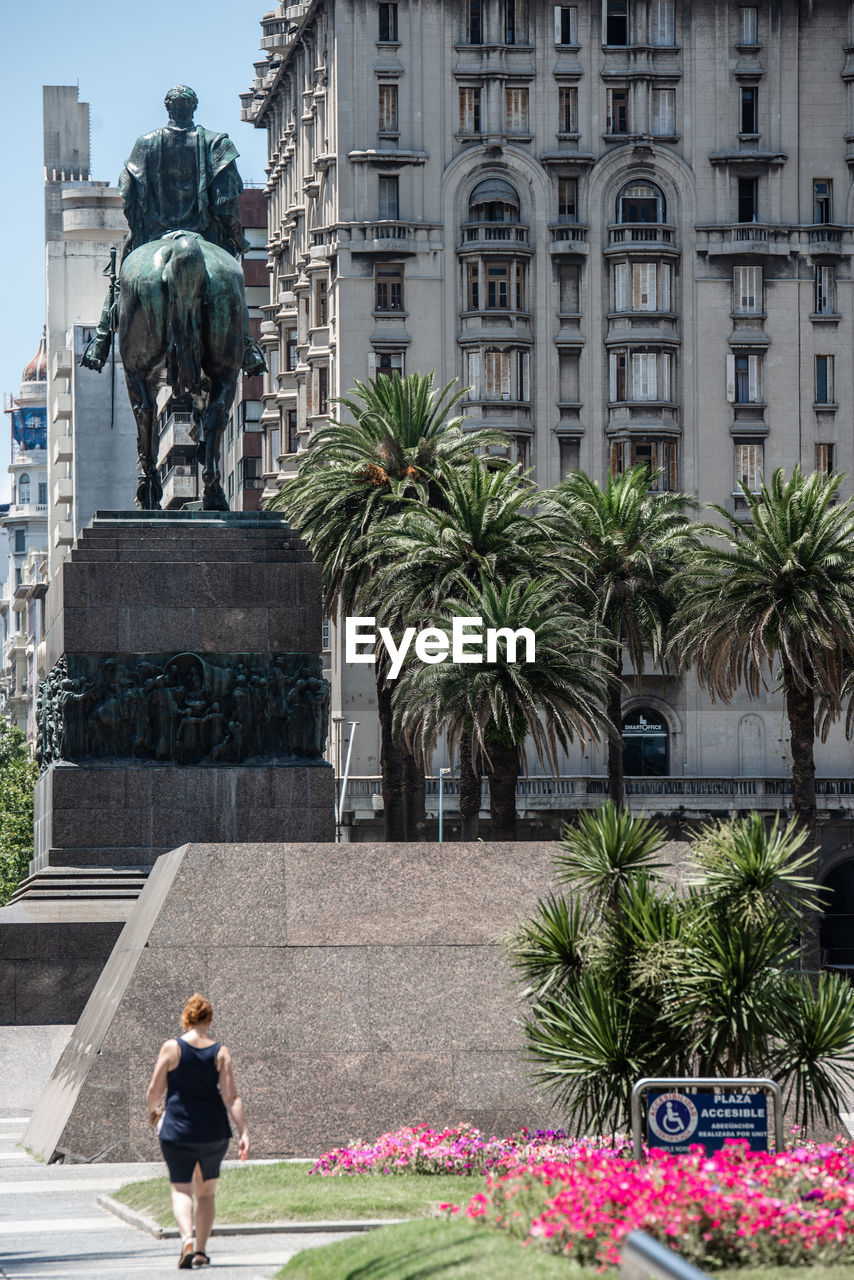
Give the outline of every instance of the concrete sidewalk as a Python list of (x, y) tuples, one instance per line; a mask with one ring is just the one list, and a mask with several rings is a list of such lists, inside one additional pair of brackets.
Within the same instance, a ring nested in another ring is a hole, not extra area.
[[(180, 1245), (174, 1239), (158, 1240), (126, 1224), (96, 1204), (97, 1195), (114, 1193), (122, 1184), (165, 1174), (163, 1164), (44, 1165), (19, 1148), (29, 1115), (69, 1036), (71, 1027), (0, 1027), (0, 1279), (8, 1280), (120, 1280), (130, 1274), (153, 1278), (175, 1274)], [(196, 1274), (215, 1274), (218, 1280), (268, 1280), (298, 1251), (343, 1238), (342, 1233), (315, 1233), (295, 1235), (269, 1234), (213, 1237), (208, 1248), (213, 1268)]]

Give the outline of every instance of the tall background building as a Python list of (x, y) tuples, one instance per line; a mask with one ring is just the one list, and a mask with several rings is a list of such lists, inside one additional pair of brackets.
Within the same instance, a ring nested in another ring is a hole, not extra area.
[[(270, 295), (262, 331), (271, 368), (263, 396), (265, 482), (270, 493), (293, 473), (312, 434), (327, 421), (330, 398), (382, 369), (429, 370), (468, 387), (468, 421), (505, 430), (510, 455), (529, 465), (544, 488), (579, 466), (599, 480), (641, 461), (663, 470), (656, 486), (687, 491), (741, 514), (740, 481), (753, 488), (777, 466), (854, 472), (851, 167), (854, 163), (854, 9), (844, 0), (760, 3), (615, 0), (569, 5), (533, 0), (310, 0), (267, 12), (253, 88), (242, 96), (244, 118), (268, 133)], [(652, 675), (627, 700), (627, 760), (654, 808), (686, 812), (747, 804), (780, 805), (788, 766), (786, 720), (779, 696), (713, 706), (690, 677), (680, 684)], [(379, 774), (379, 745), (370, 668), (343, 666), (340, 633), (331, 626), (329, 655), (335, 713), (361, 721), (352, 768), (356, 775)], [(602, 752), (589, 747), (566, 758), (560, 805), (587, 803), (604, 768)], [(838, 734), (817, 751), (818, 773), (831, 780), (849, 775), (851, 751)], [(825, 840), (848, 842), (854, 828), (828, 819), (837, 792), (827, 783)]]

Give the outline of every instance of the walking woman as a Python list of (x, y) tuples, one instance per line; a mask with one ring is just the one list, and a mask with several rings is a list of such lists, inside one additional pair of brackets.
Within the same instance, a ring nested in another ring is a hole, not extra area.
[(178, 1268), (188, 1269), (209, 1264), (206, 1246), (214, 1222), (216, 1181), (232, 1135), (229, 1114), (239, 1133), (239, 1159), (246, 1160), (251, 1149), (242, 1101), (237, 1093), (229, 1050), (211, 1037), (212, 1007), (207, 999), (196, 993), (188, 1001), (182, 1013), (183, 1036), (165, 1041), (160, 1051), (146, 1096), (149, 1123), (156, 1125), (163, 1091), (168, 1091), (159, 1134), (161, 1148), (170, 1176), (173, 1212), (183, 1240)]

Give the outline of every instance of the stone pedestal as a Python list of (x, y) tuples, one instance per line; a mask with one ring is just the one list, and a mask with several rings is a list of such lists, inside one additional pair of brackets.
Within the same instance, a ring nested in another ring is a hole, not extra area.
[(525, 1007), (499, 939), (535, 911), (537, 899), (552, 888), (554, 845), (544, 843), (478, 844), (280, 844), (183, 847), (158, 860), (29, 1125), (23, 1144), (47, 1160), (157, 1160), (159, 1147), (146, 1122), (144, 1095), (161, 1042), (177, 1033), (182, 1006), (195, 989), (212, 999), (217, 1037), (229, 1046), (257, 1157), (309, 1156), (407, 1124), (471, 1122), (488, 1133), (554, 1127), (561, 1117), (533, 1083), (519, 1022)]
[[(273, 513), (99, 512), (59, 570), (47, 595), (46, 640), (48, 677), (40, 691), (38, 753), (43, 771), (36, 786), (34, 874), (0, 916), (0, 955), (14, 962), (14, 979), (0, 984), (0, 1022), (33, 1021), (38, 1007), (66, 1022), (77, 1018), (127, 916), (135, 891), (115, 884), (118, 874), (146, 873), (161, 854), (189, 842), (321, 841), (334, 839), (334, 776), (324, 758), (329, 688), (321, 676), (321, 571), (283, 517)], [(86, 956), (78, 980), (68, 984), (69, 961)], [(70, 1004), (54, 989), (60, 978)]]

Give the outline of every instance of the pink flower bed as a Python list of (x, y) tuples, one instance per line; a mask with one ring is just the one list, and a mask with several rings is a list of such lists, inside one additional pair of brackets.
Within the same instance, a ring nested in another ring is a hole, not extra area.
[[(532, 1134), (525, 1130), (508, 1138), (488, 1137), (475, 1128), (465, 1125), (436, 1132), (425, 1126), (409, 1127), (385, 1134), (372, 1144), (357, 1144), (325, 1153), (313, 1166), (309, 1173), (332, 1176), (368, 1173), (389, 1175), (403, 1173), (472, 1175), (547, 1161), (572, 1161), (580, 1150), (614, 1150), (614, 1140), (607, 1138), (572, 1140), (561, 1130), (538, 1131)], [(615, 1139), (620, 1152), (628, 1153), (625, 1138)]]
[(704, 1268), (828, 1263), (854, 1260), (854, 1146), (808, 1144), (778, 1154), (750, 1153), (745, 1142), (733, 1142), (709, 1158), (699, 1146), (680, 1157), (653, 1150), (647, 1163), (636, 1163), (614, 1148), (576, 1147), (571, 1159), (533, 1159), (489, 1176), (486, 1193), (474, 1196), (465, 1211), (470, 1218), (483, 1221), (553, 1252), (569, 1255), (576, 1263), (602, 1268), (618, 1265), (623, 1238), (631, 1231), (641, 1229)]

